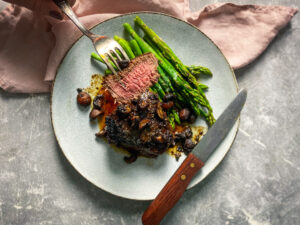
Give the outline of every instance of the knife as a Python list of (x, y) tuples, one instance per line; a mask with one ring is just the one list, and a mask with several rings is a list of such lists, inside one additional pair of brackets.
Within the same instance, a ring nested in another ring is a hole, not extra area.
[(186, 189), (192, 178), (204, 165), (204, 163), (210, 156), (221, 142), (227, 135), (237, 119), (245, 103), (247, 95), (247, 91), (243, 88), (238, 94), (208, 131), (199, 143), (194, 149), (192, 153), (190, 153), (156, 197), (144, 213), (142, 217), (142, 221), (144, 225), (158, 225), (164, 217), (173, 207), (181, 197)]

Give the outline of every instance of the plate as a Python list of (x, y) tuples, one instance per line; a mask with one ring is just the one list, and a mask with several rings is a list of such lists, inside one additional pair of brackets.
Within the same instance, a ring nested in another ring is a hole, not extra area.
[[(59, 145), (67, 159), (80, 174), (96, 186), (112, 194), (129, 199), (142, 200), (153, 200), (179, 166), (186, 156), (182, 156), (179, 161), (167, 154), (163, 154), (156, 159), (149, 159), (141, 157), (135, 162), (131, 164), (124, 163), (123, 154), (115, 150), (103, 140), (96, 139), (95, 134), (98, 130), (97, 122), (89, 122), (89, 107), (83, 109), (76, 104), (77, 88), (89, 86), (92, 74), (104, 72), (105, 67), (98, 63), (91, 61), (90, 54), (94, 51), (92, 43), (87, 37), (81, 37), (67, 53), (58, 69), (53, 88), (52, 94), (51, 113), (53, 128)], [(122, 24), (127, 22), (134, 26), (133, 19), (138, 15), (169, 45), (186, 65), (202, 65), (211, 69), (213, 73), (213, 78), (203, 78), (202, 82), (210, 86), (207, 95), (215, 114), (216, 119), (236, 95), (238, 91), (237, 83), (232, 69), (219, 49), (208, 37), (192, 25), (173, 17), (158, 13), (144, 12), (123, 15), (110, 19), (95, 26), (92, 31), (98, 34), (104, 34), (111, 37), (117, 35), (129, 38), (123, 29)], [(193, 187), (201, 181), (219, 164), (230, 148), (234, 140), (238, 127), (238, 120), (227, 136), (215, 151), (198, 174), (193, 179), (188, 188)], [(196, 124), (205, 125), (199, 118)], [(140, 35), (143, 32), (139, 30)]]

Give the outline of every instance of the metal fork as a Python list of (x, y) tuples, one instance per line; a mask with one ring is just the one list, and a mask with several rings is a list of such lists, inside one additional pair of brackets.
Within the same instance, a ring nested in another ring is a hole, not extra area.
[[(109, 69), (115, 74), (117, 74), (117, 72), (114, 68), (109, 61), (109, 59), (115, 64), (119, 71), (121, 70), (120, 65), (119, 67), (118, 61), (122, 61), (123, 60), (119, 54), (115, 51), (118, 49), (122, 56), (123, 54), (124, 59), (129, 61), (129, 58), (126, 53), (123, 49), (119, 44), (118, 42), (113, 39), (106, 36), (102, 36), (94, 34), (85, 27), (83, 25), (78, 19), (68, 2), (65, 0), (53, 0), (56, 5), (62, 10), (79, 29), (83, 34), (90, 38), (93, 43), (96, 50), (99, 55), (103, 60)], [(117, 60), (115, 58), (116, 56)]]

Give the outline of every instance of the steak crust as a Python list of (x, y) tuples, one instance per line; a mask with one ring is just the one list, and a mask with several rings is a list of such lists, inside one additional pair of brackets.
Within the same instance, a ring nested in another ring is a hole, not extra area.
[(161, 109), (161, 104), (158, 99), (158, 96), (149, 91), (145, 91), (137, 100), (133, 100), (129, 103), (119, 104), (116, 110), (110, 115), (106, 117), (106, 125), (105, 130), (108, 141), (117, 145), (123, 147), (133, 153), (149, 157), (155, 157), (167, 150), (174, 141), (174, 136), (167, 117), (166, 113), (162, 111), (162, 116), (157, 115)]

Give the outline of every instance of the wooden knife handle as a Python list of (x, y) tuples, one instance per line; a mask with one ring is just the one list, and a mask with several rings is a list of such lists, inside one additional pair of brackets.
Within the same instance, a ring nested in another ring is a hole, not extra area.
[(144, 213), (142, 217), (142, 221), (144, 225), (158, 225), (164, 217), (173, 207), (178, 201), (181, 197), (186, 189), (192, 178), (200, 168), (204, 166), (204, 164), (201, 160), (191, 153), (190, 153), (170, 179), (164, 187), (150, 205)]

